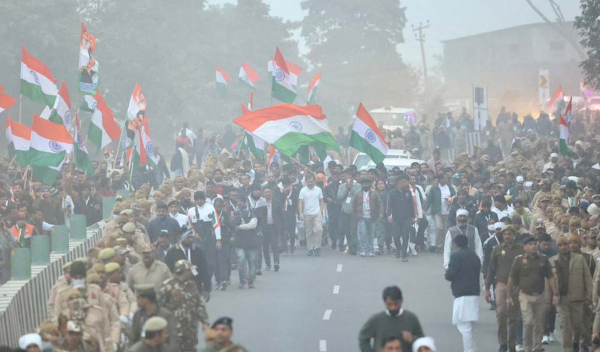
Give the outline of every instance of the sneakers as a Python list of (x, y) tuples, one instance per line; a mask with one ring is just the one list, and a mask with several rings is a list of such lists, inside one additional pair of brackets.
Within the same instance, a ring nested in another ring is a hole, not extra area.
[(408, 257), (402, 257), (402, 262), (408, 262)]
[(277, 272), (278, 272), (280, 267), (279, 264), (275, 264), (274, 267), (274, 271)]
[(315, 256), (320, 257), (321, 255), (321, 250), (322, 249), (318, 248), (316, 249), (315, 250)]
[(506, 345), (501, 345), (498, 351), (499, 352), (507, 352), (508, 350), (508, 346)]
[(257, 270), (256, 273), (257, 276), (263, 275), (262, 274), (261, 270)]
[(226, 281), (223, 281), (220, 286), (220, 289), (223, 291), (225, 291), (228, 285)]
[(270, 271), (271, 270), (271, 266), (266, 266), (265, 271)]
[(331, 247), (334, 251), (337, 247), (337, 242), (334, 240), (332, 240)]
[(549, 335), (544, 335), (542, 340), (542, 344), (546, 344), (545, 345), (549, 344)]
[(360, 255), (360, 257), (365, 257), (365, 252), (361, 252)]
[(549, 336), (549, 342), (554, 342), (555, 340), (555, 338), (554, 333), (550, 333)]
[(375, 255), (375, 254), (371, 252), (371, 253), (368, 254), (369, 257), (374, 257)]
[(253, 282), (249, 282), (248, 284), (248, 288), (251, 289), (253, 289), (255, 287)]
[(240, 288), (238, 289), (243, 289), (245, 288), (245, 284), (244, 282), (240, 282), (238, 287)]
[(314, 254), (314, 250), (312, 249), (307, 252), (307, 256), (313, 256)]
[(525, 349), (522, 344), (519, 344), (515, 346), (515, 350), (518, 352), (525, 351)]

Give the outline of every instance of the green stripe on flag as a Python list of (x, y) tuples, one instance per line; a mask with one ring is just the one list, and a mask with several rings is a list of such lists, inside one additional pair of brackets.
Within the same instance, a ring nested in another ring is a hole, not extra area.
[(17, 150), (15, 150), (14, 145), (14, 143), (9, 143), (8, 148), (9, 156), (11, 159), (16, 156), (16, 160), (17, 164), (21, 167), (26, 167), (29, 163), (29, 151)]
[(60, 171), (48, 167), (34, 166), (32, 168), (32, 177), (33, 181), (37, 182), (41, 182), (45, 185), (51, 186), (55, 183)]
[(30, 165), (32, 166), (53, 167), (57, 167), (61, 162), (64, 158), (66, 154), (66, 150), (58, 153), (53, 153), (45, 152), (34, 149), (30, 149)]
[(282, 85), (276, 82), (275, 77), (273, 77), (272, 80), (272, 97), (282, 102), (287, 103), (293, 103), (297, 95), (297, 93), (286, 88)]
[(30, 83), (24, 80), (21, 80), (21, 88), (20, 93), (25, 96), (29, 97), (30, 99), (44, 104), (50, 107), (54, 106), (55, 101), (57, 97), (56, 95), (46, 95), (42, 90), (41, 86)]
[(353, 130), (351, 134), (349, 145), (354, 148), (368, 155), (376, 164), (381, 162), (385, 159), (386, 155), (376, 148), (369, 143), (363, 138), (355, 131)]
[(301, 146), (310, 145), (317, 143), (321, 143), (326, 150), (331, 150), (339, 152), (339, 145), (330, 132), (323, 132), (313, 135), (308, 135), (303, 133), (289, 132), (277, 140), (273, 144), (280, 152), (291, 157), (297, 153)]
[(98, 154), (100, 153), (102, 146), (102, 139), (103, 133), (101, 129), (92, 122), (91, 122), (89, 126), (88, 134), (88, 138), (92, 143), (96, 145), (96, 147)]

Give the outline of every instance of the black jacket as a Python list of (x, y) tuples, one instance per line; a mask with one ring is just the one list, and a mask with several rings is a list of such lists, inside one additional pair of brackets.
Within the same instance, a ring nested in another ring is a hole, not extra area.
[(415, 216), (412, 194), (408, 189), (404, 189), (401, 191), (396, 188), (389, 192), (387, 203), (385, 207), (387, 213), (386, 216), (392, 215), (393, 221), (398, 222), (414, 220)]
[(86, 205), (86, 201), (80, 196), (74, 199), (74, 210), (75, 214), (81, 214), (86, 216), (86, 221), (88, 227), (102, 220), (102, 204), (100, 199), (91, 195)]
[(465, 249), (459, 250), (451, 255), (449, 265), (445, 275), (446, 280), (450, 281), (453, 295), (457, 298), (464, 296), (479, 296), (480, 292), (480, 281), (481, 263), (479, 258), (473, 250), (467, 248)]
[(177, 221), (168, 215), (167, 216), (164, 221), (156, 217), (150, 221), (147, 227), (147, 232), (150, 239), (152, 243), (156, 242), (160, 234), (163, 233), (167, 234), (170, 242), (174, 243), (182, 232), (182, 230)]
[(473, 225), (477, 228), (482, 244), (489, 238), (488, 221), (492, 219), (494, 223), (498, 222), (498, 217), (496, 213), (490, 210), (487, 214), (480, 210), (474, 217)]
[[(192, 265), (196, 266), (196, 270), (198, 274), (193, 277), (200, 292), (210, 292), (212, 288), (211, 285), (211, 278), (209, 275), (206, 258), (201, 248), (193, 244), (190, 250), (191, 252), (190, 256)], [(175, 271), (175, 263), (180, 260), (188, 258), (182, 249), (179, 243), (170, 249), (169, 250), (165, 258), (165, 263), (174, 274)]]

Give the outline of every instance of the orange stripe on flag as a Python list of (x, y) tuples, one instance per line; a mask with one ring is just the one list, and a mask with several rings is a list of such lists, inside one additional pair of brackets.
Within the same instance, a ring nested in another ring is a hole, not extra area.
[(326, 116), (322, 114), (322, 109), (319, 105), (299, 106), (291, 104), (280, 104), (274, 106), (246, 113), (232, 121), (241, 126), (247, 130), (253, 132), (265, 123), (272, 121), (282, 120), (296, 116), (308, 116), (320, 120), (325, 120)]
[(40, 136), (46, 139), (54, 141), (61, 143), (73, 144), (73, 140), (72, 137), (64, 125), (54, 123), (48, 120), (44, 119), (35, 114), (33, 118), (32, 131), (33, 131)]
[(41, 74), (55, 83), (58, 81), (54, 78), (49, 68), (45, 64), (38, 60), (36, 58), (29, 54), (25, 47), (22, 47), (22, 62), (26, 64), (28, 68)]
[(13, 121), (10, 116), (7, 118), (6, 125), (6, 130), (10, 126), (12, 133), (13, 136), (16, 136), (22, 138), (26, 140), (31, 140), (31, 128), (23, 124)]
[(387, 145), (387, 143), (381, 132), (376, 124), (374, 120), (369, 113), (365, 108), (361, 102), (359, 106), (357, 113), (357, 117), (361, 120), (378, 135), (381, 140)]

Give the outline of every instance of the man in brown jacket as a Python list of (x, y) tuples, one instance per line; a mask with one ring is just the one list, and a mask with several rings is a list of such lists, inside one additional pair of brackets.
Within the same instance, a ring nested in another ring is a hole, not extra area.
[(584, 305), (591, 305), (592, 295), (592, 278), (586, 262), (582, 255), (570, 251), (568, 237), (560, 237), (558, 240), (558, 246), (559, 254), (551, 258), (550, 261), (556, 278), (559, 295), (558, 312), (563, 323), (563, 347), (565, 352), (575, 351), (579, 351), (579, 342), (582, 336), (583, 330), (583, 315)]
[(374, 238), (374, 230), (376, 221), (379, 217), (383, 217), (383, 210), (381, 197), (377, 192), (371, 189), (372, 178), (365, 177), (361, 181), (361, 185), (362, 191), (357, 193), (352, 200), (353, 217), (357, 224), (357, 228), (359, 243), (359, 248), (360, 256), (374, 256), (374, 250), (373, 246)]

